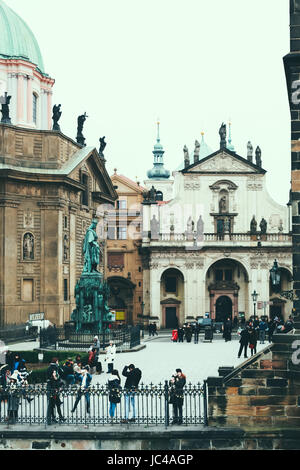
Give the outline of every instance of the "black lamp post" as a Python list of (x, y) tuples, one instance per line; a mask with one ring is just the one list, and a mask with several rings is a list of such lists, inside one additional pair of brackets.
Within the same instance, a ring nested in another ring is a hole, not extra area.
[(254, 318), (256, 315), (256, 305), (257, 299), (259, 295), (256, 291), (255, 289), (251, 295), (253, 300), (254, 308)]
[(144, 338), (144, 316), (143, 316), (145, 304), (143, 300), (141, 303), (141, 307), (142, 321), (142, 338)]

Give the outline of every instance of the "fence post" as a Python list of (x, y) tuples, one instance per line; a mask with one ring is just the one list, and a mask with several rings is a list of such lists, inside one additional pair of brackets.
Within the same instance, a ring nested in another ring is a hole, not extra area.
[(167, 429), (169, 425), (169, 389), (168, 382), (166, 379), (164, 389), (165, 407), (165, 428)]
[(203, 395), (204, 401), (204, 426), (208, 426), (208, 413), (207, 398), (208, 400), (207, 393), (207, 382), (208, 381), (204, 380), (203, 387), (203, 391), (204, 391)]

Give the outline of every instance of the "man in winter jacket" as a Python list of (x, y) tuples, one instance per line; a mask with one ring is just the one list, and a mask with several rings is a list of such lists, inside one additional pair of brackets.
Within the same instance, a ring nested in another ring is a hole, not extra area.
[(249, 332), (248, 327), (244, 327), (244, 328), (240, 333), (240, 346), (238, 354), (238, 358), (240, 358), (243, 350), (244, 348), (244, 358), (247, 358), (247, 349), (249, 342)]
[[(135, 392), (138, 387), (142, 374), (140, 369), (135, 367), (132, 363), (128, 366), (125, 366), (121, 374), (126, 378), (126, 380), (124, 388), (126, 389), (125, 400), (125, 418), (124, 422), (132, 421), (134, 423), (136, 415), (135, 410)], [(132, 417), (133, 418), (129, 419), (130, 402), (132, 406)]]

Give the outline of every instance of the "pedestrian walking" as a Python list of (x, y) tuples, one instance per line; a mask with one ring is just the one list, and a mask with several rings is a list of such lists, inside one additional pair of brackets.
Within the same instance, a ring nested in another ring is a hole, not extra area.
[(173, 419), (172, 424), (176, 424), (181, 425), (183, 422), (183, 413), (184, 391), (184, 387), (186, 384), (186, 376), (182, 372), (180, 368), (176, 369), (176, 374), (172, 376), (171, 380), (169, 382), (170, 389), (169, 394), (169, 402), (173, 407)]
[(116, 356), (116, 346), (111, 340), (109, 344), (110, 345), (106, 348), (106, 352), (105, 361), (107, 364), (108, 368), (107, 373), (111, 373), (114, 367), (113, 368), (115, 358)]
[(240, 333), (240, 341), (239, 339), (240, 346), (238, 354), (238, 358), (240, 358), (243, 351), (244, 349), (244, 358), (247, 358), (247, 349), (249, 342), (249, 333), (248, 328), (245, 324), (244, 326)]
[(75, 402), (73, 407), (70, 413), (74, 413), (83, 395), (85, 397), (86, 405), (86, 413), (90, 414), (90, 397), (89, 388), (92, 381), (92, 376), (89, 372), (90, 369), (89, 366), (85, 366), (82, 370), (79, 379), (79, 387), (77, 393)]
[[(125, 419), (122, 421), (126, 423), (130, 422), (134, 422), (136, 417), (135, 402), (135, 393), (138, 387), (139, 383), (141, 379), (142, 373), (140, 369), (135, 367), (133, 363), (128, 366), (125, 366), (122, 372), (122, 375), (127, 378), (124, 387), (126, 392), (125, 395)], [(132, 407), (132, 417), (133, 418), (129, 419), (130, 408), (130, 404)]]
[(115, 415), (117, 404), (121, 402), (121, 380), (118, 371), (114, 368), (111, 373), (108, 377), (108, 381), (109, 401), (110, 403), (109, 412), (112, 422)]
[(155, 322), (153, 322), (153, 337), (154, 335), (158, 336), (157, 330), (157, 326)]

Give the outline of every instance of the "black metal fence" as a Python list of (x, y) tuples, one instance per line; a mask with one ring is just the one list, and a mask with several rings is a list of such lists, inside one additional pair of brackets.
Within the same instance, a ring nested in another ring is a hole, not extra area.
[[(129, 391), (121, 388), (118, 392), (119, 402), (112, 407), (110, 399), (110, 391), (107, 386), (99, 385), (91, 386), (86, 390), (81, 390), (80, 386), (64, 386), (51, 391), (46, 384), (15, 387), (8, 387), (0, 390), (0, 424), (5, 425), (42, 425), (49, 426), (57, 423), (61, 425), (77, 425), (90, 426), (119, 424), (119, 425), (127, 423), (136, 426), (163, 426), (167, 427), (173, 423), (173, 405), (169, 403), (172, 391), (166, 380), (165, 384), (147, 385), (141, 384), (138, 389)], [(187, 384), (182, 391), (182, 422), (182, 426), (197, 425), (207, 425), (207, 400), (206, 383), (193, 385)], [(77, 400), (78, 406), (73, 411)]]
[(95, 332), (91, 333), (77, 332), (69, 328), (62, 328), (50, 327), (40, 331), (40, 348), (44, 349), (49, 348), (53, 348), (59, 350), (67, 350), (74, 349), (79, 350), (83, 349), (85, 350), (92, 345), (95, 336), (98, 336), (101, 348), (104, 349), (108, 346), (110, 341), (113, 341), (118, 350), (132, 349), (140, 344), (141, 331), (140, 326), (135, 326), (131, 327), (127, 327), (122, 329), (112, 329), (106, 332), (100, 333)]
[(12, 325), (7, 325), (0, 328), (0, 340), (4, 342), (4, 343), (8, 343), (20, 340), (26, 340), (35, 339), (38, 335), (38, 327), (30, 327), (24, 324), (19, 325), (11, 324)]

